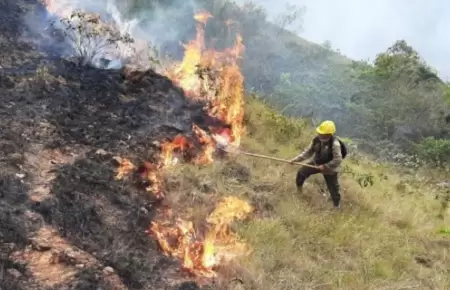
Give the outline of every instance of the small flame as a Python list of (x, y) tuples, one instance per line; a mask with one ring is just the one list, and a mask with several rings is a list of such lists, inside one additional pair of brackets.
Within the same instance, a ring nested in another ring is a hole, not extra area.
[(187, 138), (181, 135), (177, 135), (174, 139), (174, 140), (170, 142), (166, 142), (162, 144), (162, 152), (161, 157), (163, 161), (162, 162), (164, 166), (174, 165), (178, 163), (178, 157), (174, 156), (174, 154), (178, 153), (178, 155), (183, 155), (187, 150), (192, 148), (192, 145), (188, 142)]
[(153, 222), (151, 227), (148, 232), (154, 236), (163, 252), (167, 255), (177, 258), (181, 260), (183, 269), (193, 274), (206, 277), (214, 277), (218, 274), (213, 269), (221, 262), (228, 261), (236, 256), (248, 254), (250, 251), (248, 247), (245, 243), (239, 243), (236, 235), (232, 233), (229, 226), (234, 220), (241, 220), (245, 218), (253, 211), (253, 207), (246, 202), (235, 197), (231, 196), (223, 199), (217, 206), (207, 219), (209, 226), (208, 232), (203, 239), (197, 235), (192, 222), (188, 222), (179, 218), (174, 226), (163, 222)]
[(134, 171), (135, 167), (131, 162), (129, 159), (119, 157), (115, 157), (114, 159), (119, 165), (117, 169), (117, 173), (115, 177), (117, 181), (118, 180), (122, 180), (125, 176), (127, 176)]
[(145, 162), (143, 166), (140, 167), (138, 171), (141, 182), (145, 184), (145, 190), (154, 194), (157, 199), (163, 199), (165, 195), (164, 194), (164, 180), (160, 174), (159, 167), (149, 162)]
[(206, 11), (202, 11), (202, 12), (197, 13), (194, 15), (194, 19), (199, 22), (205, 25), (207, 24), (208, 19), (213, 17), (210, 13)]
[(213, 162), (214, 161), (213, 156), (214, 151), (215, 152), (216, 148), (216, 144), (213, 138), (205, 131), (201, 129), (201, 128), (194, 124), (193, 126), (193, 130), (202, 146), (202, 150), (201, 154), (197, 156), (197, 157), (194, 161), (195, 164), (209, 164)]

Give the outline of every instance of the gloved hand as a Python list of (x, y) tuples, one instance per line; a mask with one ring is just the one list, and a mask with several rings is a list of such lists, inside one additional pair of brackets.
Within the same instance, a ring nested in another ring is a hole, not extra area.
[(331, 169), (324, 165), (318, 165), (319, 170), (323, 173), (326, 174), (328, 174), (332, 172), (332, 170)]

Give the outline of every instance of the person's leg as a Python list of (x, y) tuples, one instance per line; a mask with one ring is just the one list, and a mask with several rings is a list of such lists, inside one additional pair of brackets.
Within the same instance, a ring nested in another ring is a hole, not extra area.
[(340, 187), (338, 179), (338, 175), (339, 174), (336, 173), (332, 174), (324, 174), (324, 176), (328, 190), (330, 193), (333, 203), (334, 207), (339, 207), (341, 197), (340, 192)]
[(303, 185), (307, 178), (311, 175), (321, 172), (317, 169), (312, 168), (304, 166), (300, 168), (297, 173), (296, 180), (297, 191), (300, 193), (302, 192)]

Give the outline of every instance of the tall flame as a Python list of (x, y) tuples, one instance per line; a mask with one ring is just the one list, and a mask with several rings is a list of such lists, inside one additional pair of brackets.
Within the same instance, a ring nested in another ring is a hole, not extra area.
[[(244, 132), (243, 120), (244, 114), (244, 79), (239, 67), (238, 62), (244, 51), (241, 35), (237, 35), (235, 45), (231, 48), (220, 51), (206, 48), (204, 38), (205, 26), (211, 15), (207, 12), (201, 12), (194, 15), (194, 19), (198, 22), (196, 38), (184, 46), (185, 50), (184, 58), (178, 67), (167, 72), (167, 76), (182, 88), (190, 98), (206, 101), (206, 109), (209, 115), (218, 119), (231, 128), (209, 128), (214, 132), (220, 132), (234, 146), (239, 146)], [(202, 145), (203, 151), (197, 159), (195, 163), (212, 163), (216, 145), (213, 138), (207, 137), (207, 133), (194, 124), (193, 131)], [(167, 153), (172, 146), (164, 143), (163, 163), (168, 164), (173, 162), (166, 158), (172, 158), (173, 154)], [(203, 73), (216, 74), (204, 77)], [(180, 141), (175, 139), (172, 143)]]

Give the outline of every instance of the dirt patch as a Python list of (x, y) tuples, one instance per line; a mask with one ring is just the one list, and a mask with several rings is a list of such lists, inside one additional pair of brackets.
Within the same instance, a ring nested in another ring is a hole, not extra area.
[(75, 248), (60, 237), (56, 231), (47, 226), (43, 226), (31, 240), (32, 244), (23, 250), (14, 252), (10, 255), (11, 260), (15, 263), (26, 265), (26, 270), (41, 287), (49, 289), (68, 284), (73, 284), (79, 275), (86, 273), (86, 269), (90, 269), (90, 271), (96, 271), (103, 274), (97, 279), (106, 282), (114, 282), (109, 289), (126, 289), (114, 272), (100, 271), (104, 266), (98, 263), (96, 259), (87, 253)]
[(56, 176), (55, 173), (57, 171), (58, 167), (64, 164), (69, 164), (74, 162), (82, 153), (63, 154), (59, 149), (45, 149), (40, 146), (24, 154), (25, 162), (22, 168), (26, 171), (32, 174), (28, 179), (30, 189), (29, 196), (32, 201), (37, 202), (42, 202), (45, 198), (49, 198), (51, 183)]

